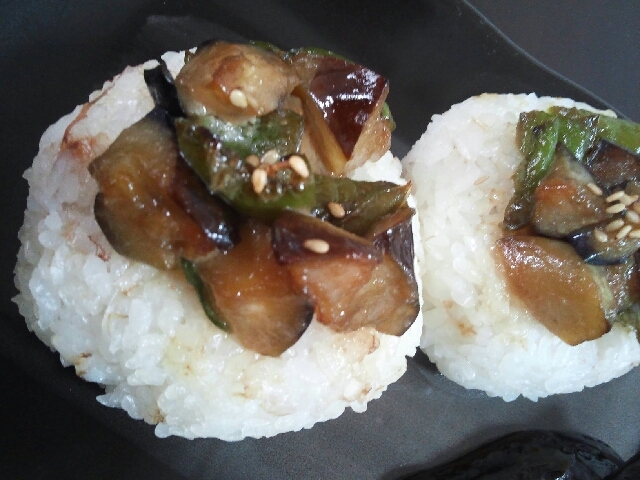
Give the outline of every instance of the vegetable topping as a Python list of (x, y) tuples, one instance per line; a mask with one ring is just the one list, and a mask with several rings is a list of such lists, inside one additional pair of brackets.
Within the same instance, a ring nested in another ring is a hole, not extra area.
[(351, 331), (368, 325), (388, 334), (401, 335), (410, 327), (420, 310), (413, 261), (412, 211), (406, 203), (411, 185), (354, 181), (340, 175), (371, 157), (377, 158), (388, 150), (392, 123), (385, 100), (389, 83), (380, 75), (331, 53), (311, 48), (284, 52), (268, 44), (239, 45), (220, 42), (204, 45), (186, 56), (186, 64), (174, 81), (164, 63), (144, 74), (157, 108), (122, 133), (103, 155), (94, 160), (88, 169), (99, 185), (94, 215), (116, 252), (162, 269), (180, 269), (195, 290), (205, 313), (216, 326), (232, 334), (242, 346), (264, 355), (279, 355), (301, 338), (315, 312), (317, 320), (336, 331)]
[(584, 110), (561, 108), (552, 108), (547, 112), (535, 111), (522, 113), (517, 128), (517, 140), (524, 158), (515, 176), (515, 192), (506, 209), (504, 219), (505, 237), (498, 241), (496, 250), (504, 267), (508, 286), (538, 320), (567, 343), (573, 345), (602, 336), (614, 321), (622, 321), (633, 326), (640, 324), (638, 269), (640, 239), (640, 126), (631, 122)]

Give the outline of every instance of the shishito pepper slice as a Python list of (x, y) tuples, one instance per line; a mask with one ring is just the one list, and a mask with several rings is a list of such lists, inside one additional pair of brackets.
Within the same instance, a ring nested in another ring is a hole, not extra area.
[(260, 157), (270, 150), (276, 150), (282, 157), (299, 152), (304, 125), (304, 120), (302, 116), (291, 110), (277, 110), (251, 121), (241, 124), (230, 123), (213, 116), (192, 116), (189, 120), (192, 124), (205, 127), (224, 145), (225, 149), (232, 151), (242, 159), (252, 154)]
[[(316, 198), (312, 211), (313, 215), (357, 235), (364, 235), (382, 217), (393, 212), (405, 204), (411, 188), (409, 183), (402, 185), (381, 181), (373, 182), (357, 181), (344, 177), (337, 178), (324, 176), (315, 176)], [(330, 212), (329, 206), (331, 202), (341, 205), (345, 212), (345, 216), (337, 217)]]
[[(315, 186), (313, 177), (303, 157), (297, 156), (307, 167), (306, 175), (291, 167), (288, 159), (284, 157), (274, 164), (257, 166), (226, 147), (219, 137), (208, 129), (189, 119), (176, 119), (176, 126), (179, 147), (182, 155), (207, 186), (211, 193), (220, 197), (242, 214), (269, 221), (285, 208), (310, 208), (315, 198)], [(263, 171), (263, 185), (256, 189), (254, 176), (256, 168)]]

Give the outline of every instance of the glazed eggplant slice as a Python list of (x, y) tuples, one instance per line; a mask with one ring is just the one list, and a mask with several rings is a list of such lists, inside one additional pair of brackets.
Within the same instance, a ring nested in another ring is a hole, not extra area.
[(562, 241), (536, 236), (508, 236), (500, 239), (496, 244), (500, 262), (504, 268), (508, 289), (518, 298), (537, 320), (570, 346), (598, 338), (609, 330), (609, 324), (606, 319), (600, 300), (599, 288), (588, 266), (569, 244)]
[(535, 190), (535, 205), (531, 224), (538, 233), (550, 237), (561, 238), (585, 226), (605, 221), (613, 215), (606, 212), (608, 205), (602, 194), (598, 195), (589, 186), (595, 185), (595, 181), (583, 164), (577, 161), (566, 147), (562, 144), (557, 146), (552, 168)]
[[(401, 335), (410, 327), (417, 315), (419, 308), (417, 286), (390, 253), (376, 247), (372, 241), (354, 235), (319, 219), (292, 212), (283, 212), (273, 224), (273, 245), (277, 260), (287, 266), (294, 282), (301, 291), (309, 295), (315, 305), (317, 320), (337, 331), (353, 331), (365, 326), (372, 326), (382, 333)], [(379, 301), (384, 296), (385, 302)]]
[(166, 111), (172, 117), (183, 117), (186, 115), (182, 107), (173, 78), (164, 61), (160, 60), (158, 66), (152, 69), (148, 69), (144, 71), (144, 78), (148, 89), (154, 101), (155, 106)]
[(622, 263), (616, 265), (606, 266), (597, 266), (591, 267), (591, 271), (594, 278), (600, 289), (600, 293), (601, 303), (606, 316), (610, 323), (618, 320), (620, 316), (624, 311), (626, 316), (635, 310), (634, 306), (640, 299), (640, 270), (634, 255)]
[(300, 82), (292, 66), (285, 62), (277, 55), (264, 49), (249, 45), (233, 44), (218, 42), (200, 47), (195, 54), (190, 57), (176, 78), (175, 82), (182, 104), (189, 115), (213, 115), (227, 122), (242, 123), (276, 110), (284, 97)]
[(529, 224), (533, 214), (535, 202), (535, 191), (542, 180), (547, 174), (552, 164), (559, 134), (559, 122), (557, 118), (545, 112), (537, 111), (521, 113), (516, 132), (516, 138), (524, 158), (517, 171), (514, 179), (515, 191), (505, 210), (504, 224), (507, 229), (514, 230), (521, 228)]
[[(173, 188), (179, 154), (170, 122), (165, 111), (155, 108), (150, 114), (121, 133), (108, 150), (90, 164), (89, 171), (98, 183), (100, 191), (95, 199), (94, 212), (97, 221), (110, 243), (118, 253), (161, 269), (172, 269), (178, 267), (180, 258), (194, 259), (218, 248), (216, 242), (181, 206), (173, 197)], [(231, 227), (209, 226), (209, 230), (230, 231)], [(223, 239), (224, 244), (232, 243), (232, 239)]]
[(171, 188), (171, 195), (178, 205), (198, 223), (209, 239), (213, 241), (219, 249), (226, 250), (231, 249), (239, 240), (239, 235), (237, 231), (237, 225), (238, 221), (231, 208), (218, 197), (210, 194), (204, 184), (191, 168), (186, 164), (183, 158), (177, 158), (175, 172)]
[(621, 263), (634, 254), (640, 247), (640, 237), (625, 235), (624, 237), (618, 238), (620, 230), (611, 232), (607, 232), (608, 226), (617, 221), (624, 223), (623, 217), (617, 216), (612, 220), (600, 224), (592, 225), (571, 233), (566, 238), (573, 247), (578, 255), (582, 257), (584, 261), (592, 265), (613, 265)]
[(302, 79), (302, 84), (293, 93), (301, 99), (308, 125), (308, 133), (312, 144), (330, 174), (341, 175), (349, 161), (351, 169), (357, 167), (376, 154), (381, 154), (389, 150), (391, 138), (391, 124), (382, 112), (389, 89), (387, 80), (378, 74), (358, 64), (336, 56), (315, 50), (306, 49), (299, 51), (291, 57), (291, 61)]
[(287, 269), (276, 261), (271, 245), (271, 229), (258, 221), (249, 220), (240, 230), (241, 242), (227, 253), (219, 252), (193, 262), (195, 272), (202, 283), (200, 298), (205, 304), (205, 311), (210, 310), (215, 323), (224, 325), (244, 347), (262, 355), (278, 356), (295, 343), (305, 331), (313, 316), (314, 308), (305, 294), (297, 292)]
[(584, 162), (591, 172), (597, 183), (607, 189), (611, 189), (618, 186), (624, 187), (629, 181), (636, 181), (640, 179), (640, 155), (629, 151), (614, 144), (602, 138), (591, 151)]
[[(512, 433), (483, 445), (471, 452), (449, 463), (403, 477), (404, 480), (583, 480), (601, 480), (618, 470), (624, 463), (621, 457), (605, 443), (582, 434), (537, 430), (532, 430)], [(628, 478), (615, 476), (610, 478)]]
[[(365, 237), (372, 240), (376, 247), (391, 255), (394, 260), (400, 265), (411, 280), (415, 283), (414, 257), (415, 255), (413, 237), (412, 218), (415, 213), (413, 209), (405, 206), (381, 218), (370, 230)], [(417, 291), (417, 283), (415, 287)]]

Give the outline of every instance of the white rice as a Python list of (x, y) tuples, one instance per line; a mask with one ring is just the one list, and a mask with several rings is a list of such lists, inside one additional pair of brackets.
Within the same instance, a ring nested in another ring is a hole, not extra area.
[[(131, 416), (156, 425), (157, 436), (215, 437), (227, 440), (266, 436), (312, 427), (316, 422), (336, 418), (348, 407), (360, 413), (406, 370), (406, 356), (415, 354), (422, 327), (421, 315), (403, 337), (385, 336), (368, 327), (349, 334), (338, 334), (313, 320), (301, 340), (276, 359), (245, 350), (232, 337), (215, 327), (205, 316), (192, 289), (180, 275), (168, 273), (122, 257), (111, 248), (94, 219), (92, 209), (97, 187), (86, 166), (106, 149), (122, 130), (144, 116), (154, 106), (141, 72), (157, 63), (149, 62), (143, 66), (129, 68), (90, 97), (90, 103), (78, 107), (49, 128), (41, 139), (40, 151), (25, 175), (30, 187), (25, 222), (19, 234), (22, 244), (16, 269), (16, 283), (20, 293), (15, 299), (29, 326), (42, 341), (59, 352), (63, 365), (73, 365), (81, 378), (104, 385), (105, 393), (97, 398), (103, 405), (123, 408)], [(383, 179), (402, 183), (400, 162), (388, 153), (378, 161), (360, 168), (355, 174), (360, 179)], [(169, 53), (163, 56), (174, 76), (183, 65), (183, 54)]]
[[(506, 95), (484, 94), (454, 106), (446, 114), (434, 116), (427, 130), (403, 161), (406, 177), (412, 181), (420, 215), (425, 259), (423, 264), (424, 324), (421, 347), (444, 375), (467, 388), (484, 390), (491, 396), (499, 396), (510, 402), (520, 395), (533, 400), (553, 394), (580, 391), (585, 387), (600, 384), (625, 373), (640, 363), (640, 349), (635, 330), (617, 324), (601, 338), (574, 346), (567, 345), (538, 322), (515, 300), (509, 297), (504, 279), (496, 268), (493, 251), (494, 245), (501, 234), (500, 226), (507, 203), (514, 191), (512, 177), (522, 157), (515, 143), (515, 130), (520, 112), (547, 108), (553, 105), (570, 106), (577, 105), (570, 100), (529, 95)], [(593, 109), (585, 104), (576, 104), (581, 108)]]

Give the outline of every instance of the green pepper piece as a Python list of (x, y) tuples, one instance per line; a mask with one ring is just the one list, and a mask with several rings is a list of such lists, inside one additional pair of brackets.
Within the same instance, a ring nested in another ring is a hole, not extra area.
[(285, 160), (272, 165), (260, 165), (268, 174), (266, 185), (258, 194), (254, 189), (252, 178), (255, 167), (242, 158), (234, 151), (230, 150), (208, 129), (188, 119), (176, 119), (175, 123), (180, 151), (187, 162), (207, 186), (209, 192), (220, 197), (242, 214), (256, 217), (267, 222), (272, 220), (282, 210), (288, 208), (310, 208), (313, 204), (315, 196), (315, 185), (312, 173), (305, 178), (289, 167)]
[(587, 151), (595, 144), (598, 131), (597, 127), (599, 115), (589, 111), (572, 108), (553, 107), (549, 109), (548, 113), (558, 117), (559, 125), (559, 132), (558, 136), (559, 140), (569, 149), (576, 159), (582, 161)]
[[(389, 182), (361, 182), (342, 177), (337, 177), (316, 176), (316, 200), (312, 211), (312, 215), (332, 223), (337, 226), (357, 235), (364, 235), (382, 217), (397, 210), (405, 203), (410, 190), (410, 184), (400, 185)], [(339, 203), (345, 210), (346, 214), (342, 219), (332, 216), (327, 206), (329, 202)]]
[(572, 152), (577, 159), (582, 160), (586, 152), (600, 139), (604, 139), (619, 146), (640, 155), (640, 124), (623, 119), (608, 116), (582, 109), (557, 107), (551, 107), (548, 112), (559, 117), (560, 123), (560, 131), (559, 138)]
[(192, 117), (191, 120), (195, 125), (204, 126), (223, 144), (225, 148), (234, 152), (241, 158), (245, 158), (249, 155), (254, 154), (260, 157), (269, 150), (276, 149), (282, 156), (296, 153), (299, 149), (304, 128), (304, 120), (302, 116), (290, 110), (277, 111), (277, 110), (258, 118), (253, 122), (238, 125), (223, 121), (213, 116)]
[(517, 138), (519, 142), (521, 151), (524, 155), (525, 159), (521, 164), (515, 176), (515, 192), (505, 210), (504, 223), (507, 229), (518, 229), (528, 224), (531, 219), (535, 202), (535, 190), (547, 173), (553, 162), (555, 149), (558, 142), (559, 128), (559, 121), (557, 117), (542, 111), (521, 112), (517, 130)]
[(195, 289), (200, 302), (207, 317), (218, 327), (225, 331), (229, 330), (227, 323), (221, 318), (216, 309), (214, 299), (207, 285), (203, 281), (198, 273), (196, 265), (192, 262), (182, 257), (180, 261), (182, 269), (189, 284), (191, 284)]
[(396, 129), (396, 124), (389, 107), (387, 103), (388, 102), (384, 102), (382, 109), (380, 113), (380, 117), (388, 122), (390, 131), (392, 132)]
[(636, 154), (640, 154), (640, 124), (635, 123), (627, 120), (600, 115), (598, 121), (598, 137), (609, 141)]

